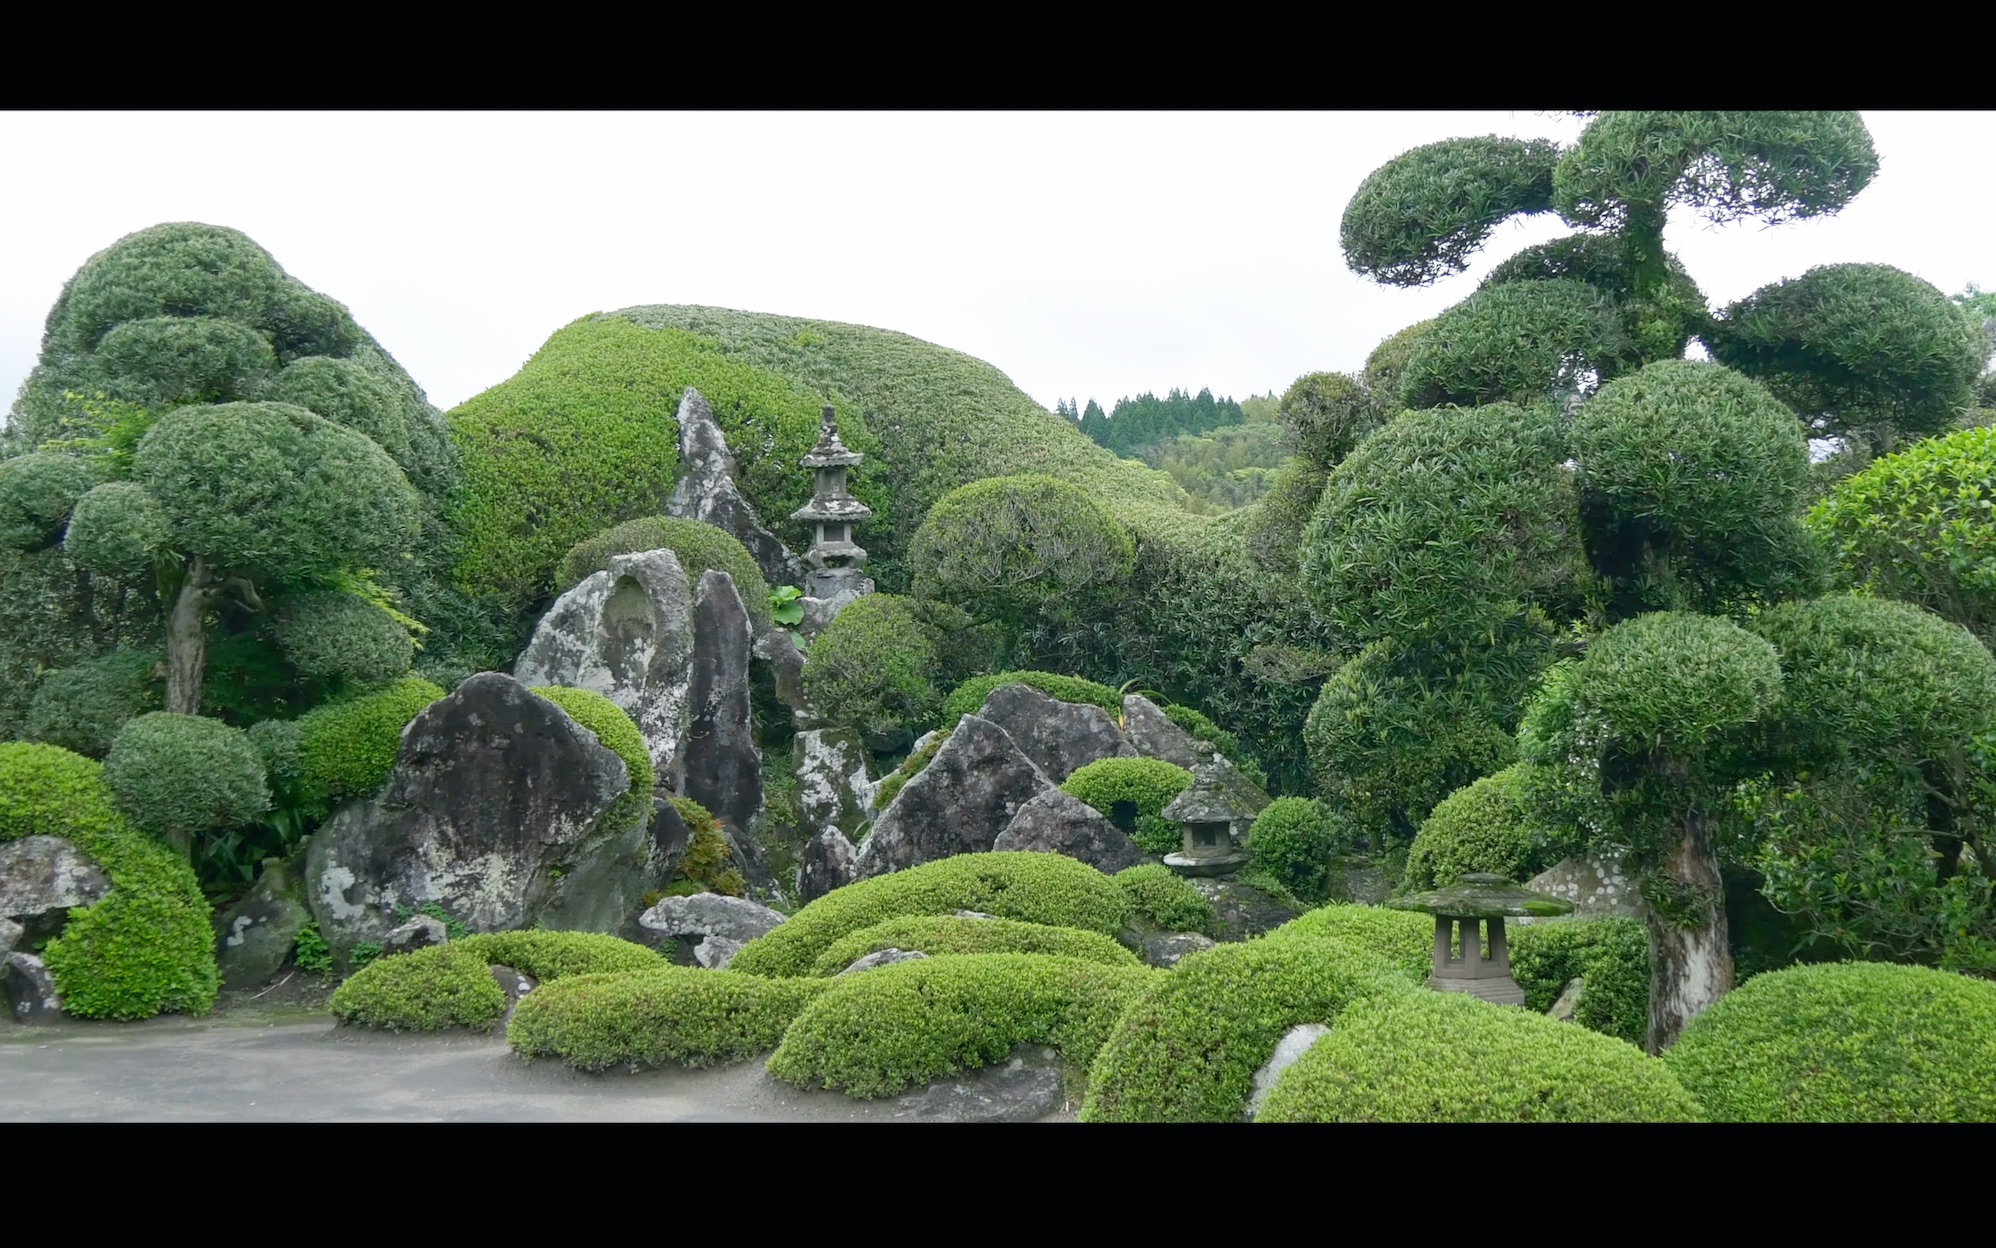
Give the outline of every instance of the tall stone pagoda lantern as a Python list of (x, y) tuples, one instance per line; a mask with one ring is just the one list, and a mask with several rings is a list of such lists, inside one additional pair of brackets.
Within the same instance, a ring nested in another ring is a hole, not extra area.
[(1552, 917), (1572, 913), (1571, 903), (1522, 888), (1494, 873), (1466, 873), (1452, 886), (1388, 902), (1390, 908), (1427, 912), (1436, 918), (1432, 973), (1427, 987), (1437, 991), (1465, 993), (1497, 1004), (1524, 1005), (1526, 995), (1511, 975), (1503, 919), (1507, 917)]
[(853, 599), (873, 592), (874, 582), (861, 573), (868, 553), (853, 540), (855, 526), (872, 515), (870, 508), (847, 492), (846, 474), (865, 458), (841, 442), (834, 407), (822, 408), (820, 440), (799, 463), (814, 473), (813, 499), (792, 514), (790, 519), (815, 525), (815, 541), (802, 557), (807, 569), (805, 596), (820, 600)]

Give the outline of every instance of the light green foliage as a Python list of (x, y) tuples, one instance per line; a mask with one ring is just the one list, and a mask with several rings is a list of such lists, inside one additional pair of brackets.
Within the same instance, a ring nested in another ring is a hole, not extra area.
[(555, 686), (536, 686), (529, 691), (558, 706), (580, 725), (588, 730), (624, 761), (630, 774), (630, 793), (642, 795), (648, 808), (655, 781), (654, 767), (643, 736), (628, 714), (601, 694), (585, 689)]
[(1060, 786), (1061, 790), (1124, 826), (1140, 848), (1151, 854), (1175, 852), (1183, 839), (1181, 826), (1163, 819), (1161, 811), (1193, 781), (1190, 771), (1162, 760), (1142, 758), (1105, 758), (1076, 769)]
[(1266, 788), (1269, 781), (1258, 761), (1245, 749), (1234, 735), (1222, 729), (1202, 712), (1191, 706), (1174, 703), (1161, 708), (1167, 719), (1187, 731), (1196, 739), (1211, 745), (1258, 787)]
[(861, 598), (839, 612), (813, 642), (804, 670), (804, 691), (815, 711), (830, 724), (858, 729), (875, 750), (891, 749), (908, 741), (914, 729), (930, 720), (940, 699), (932, 681), (939, 660), (931, 636), (913, 600), (878, 592)]
[(1584, 981), (1573, 1022), (1640, 1047), (1646, 1039), (1651, 971), (1648, 933), (1641, 923), (1624, 917), (1506, 925), (1513, 979), (1526, 991), (1525, 1009), (1544, 1014), (1574, 978)]
[(1047, 1044), (1072, 1063), (1087, 1065), (1123, 1010), (1157, 973), (1136, 965), (1119, 966), (1027, 953), (993, 953), (939, 957), (895, 964), (838, 980), (800, 1013), (767, 1063), (771, 1075), (804, 1087), (839, 1088), (860, 1099), (894, 1094), (909, 1086), (1004, 1060), (1018, 1044)]
[(277, 609), (275, 627), (276, 640), (286, 659), (303, 675), (315, 679), (343, 681), (356, 688), (382, 685), (408, 673), (415, 646), (407, 628), (379, 607), (351, 593), (324, 591), (288, 596)]
[(1112, 878), (1127, 897), (1133, 919), (1162, 931), (1193, 932), (1211, 935), (1218, 923), (1211, 902), (1188, 881), (1160, 863), (1143, 863), (1117, 872)]
[(1664, 1065), (1633, 1045), (1519, 1009), (1491, 1004), (1459, 994), (1412, 992), (1346, 1009), (1334, 1029), (1280, 1076), (1256, 1120), (1272, 1122), (1696, 1122), (1705, 1119), (1701, 1107)]
[(331, 974), (334, 968), (334, 961), (330, 947), (315, 925), (309, 924), (300, 930), (294, 942), (293, 961), (298, 971), (322, 977)]
[(89, 465), (80, 457), (54, 452), (34, 452), (0, 461), (0, 543), (19, 550), (34, 550), (49, 545), (59, 536), (76, 502), (96, 483)]
[(957, 686), (944, 701), (938, 723), (951, 730), (963, 714), (975, 714), (994, 689), (1007, 684), (1027, 685), (1059, 701), (1100, 707), (1119, 720), (1122, 709), (1122, 696), (1119, 691), (1103, 684), (1083, 678), (1038, 671), (1007, 671), (994, 674), (973, 677)]
[(785, 923), (744, 946), (729, 966), (732, 971), (759, 976), (806, 976), (820, 955), (841, 937), (894, 917), (955, 913), (959, 908), (1045, 926), (1077, 928), (1112, 935), (1122, 930), (1130, 909), (1122, 891), (1107, 877), (1088, 865), (1055, 853), (995, 852), (960, 855), (847, 885), (804, 906)]
[(1919, 605), (1968, 628), (1988, 642), (1996, 639), (1996, 525), (1990, 521), (1996, 503), (1996, 428), (1983, 427), (1921, 441), (1846, 478), (1807, 514), (1806, 522), (1829, 549), (1834, 575), (1843, 584)]
[(1560, 279), (1487, 285), (1440, 315), (1421, 338), (1402, 375), (1398, 399), (1411, 409), (1505, 401), (1537, 403), (1586, 389), (1590, 377), (1610, 378), (1637, 362), (1637, 350), (1609, 300), (1599, 290), (1575, 279)]
[(1349, 847), (1350, 833), (1340, 820), (1321, 803), (1306, 798), (1286, 797), (1276, 799), (1255, 818), (1247, 843), (1252, 868), (1270, 874), (1305, 904), (1325, 901), (1331, 882), (1331, 873), (1339, 853)]
[(696, 520), (658, 515), (627, 520), (574, 544), (563, 558), (555, 588), (564, 592), (595, 572), (604, 570), (612, 556), (669, 548), (674, 553), (691, 586), (696, 588), (704, 571), (718, 570), (730, 575), (758, 632), (771, 626), (769, 587), (752, 555), (735, 537), (718, 527)]
[(508, 1044), (524, 1059), (552, 1056), (585, 1071), (677, 1064), (696, 1067), (736, 1061), (773, 1049), (801, 1010), (830, 986), (828, 979), (768, 978), (666, 964), (641, 972), (578, 976), (543, 985), (521, 1000), (507, 1031)]
[(410, 460), (410, 438), (403, 412), (389, 383), (356, 361), (319, 356), (296, 359), (271, 380), (262, 396), (269, 401), (301, 406), (333, 422), (366, 435), (406, 467)]
[(1987, 1074), (1996, 1067), (1996, 984), (1930, 969), (1869, 963), (1796, 966), (1758, 975), (1693, 1020), (1664, 1060), (1682, 1083), (1702, 1100), (1715, 1120), (1741, 1122), (1996, 1122), (1996, 1085)]
[(1434, 942), (1434, 918), (1426, 914), (1358, 904), (1332, 904), (1310, 911), (1269, 933), (1267, 940), (1293, 940), (1312, 945), (1324, 944), (1361, 949), (1381, 958), (1410, 983), (1424, 984), (1430, 975)]
[(1312, 465), (1326, 471), (1337, 466), (1383, 417), (1372, 393), (1356, 378), (1339, 373), (1311, 373), (1298, 378), (1281, 397), (1277, 410), (1286, 447)]
[(745, 882), (734, 866), (731, 850), (715, 818), (707, 809), (691, 799), (676, 796), (669, 799), (673, 807), (688, 826), (690, 834), (688, 846), (681, 859), (678, 870), (679, 877), (697, 886), (696, 891), (707, 891), (729, 896), (741, 896), (745, 891)]
[(840, 938), (817, 958), (810, 973), (827, 978), (838, 974), (862, 956), (892, 948), (934, 955), (1004, 953), (1029, 953), (1077, 959), (1112, 966), (1139, 966), (1137, 958), (1111, 937), (1095, 932), (994, 918), (980, 919), (941, 914), (894, 918)]
[(508, 966), (544, 984), (571, 976), (640, 972), (657, 968), (663, 960), (654, 951), (611, 935), (587, 932), (535, 930), (453, 935), (449, 944), (469, 951), (487, 964)]
[(506, 1010), (506, 997), (489, 971), (487, 959), (460, 941), (392, 957), (378, 959), (359, 969), (333, 992), (329, 1008), (343, 1022), (400, 1031), (433, 1031), (454, 1028), (483, 1029), (497, 1022)]
[(80, 567), (115, 578), (135, 579), (151, 571), (169, 540), (170, 525), (167, 516), (154, 497), (141, 486), (128, 481), (114, 481), (95, 486), (77, 500), (64, 537), (64, 550)]
[(1524, 764), (1515, 764), (1456, 791), (1434, 807), (1410, 846), (1404, 880), (1409, 888), (1425, 889), (1452, 885), (1464, 873), (1488, 871), (1518, 883), (1530, 879), (1561, 857), (1562, 832), (1536, 822), (1524, 804)]
[(1859, 435), (1874, 449), (1889, 449), (1896, 437), (1911, 440), (1948, 430), (1961, 410), (1973, 406), (1972, 388), (1981, 373), (1988, 345), (1978, 324), (1931, 284), (1886, 264), (1841, 264), (1816, 267), (1801, 276), (1764, 287), (1723, 311), (1708, 338), (1714, 358), (1762, 381), (1820, 437)]
[(402, 729), (430, 703), (445, 695), (440, 687), (411, 676), (378, 691), (317, 708), (298, 719), (300, 757), (298, 792), (302, 802), (327, 809), (348, 798), (373, 794), (387, 779), (398, 753)]
[(1282, 429), (1273, 422), (1252, 422), (1220, 427), (1205, 435), (1182, 435), (1142, 448), (1143, 462), (1167, 474), (1189, 496), (1186, 509), (1204, 516), (1246, 506), (1262, 498), (1290, 456), (1283, 443)]
[(108, 874), (113, 890), (93, 907), (72, 910), (66, 927), (42, 952), (68, 1013), (78, 1018), (136, 1019), (166, 1012), (205, 1013), (213, 1004), (219, 985), (208, 905), (185, 859), (139, 832), (118, 814), (98, 763), (49, 744), (0, 743), (0, 844), (31, 835), (54, 835), (69, 840)]
[(103, 777), (121, 809), (134, 823), (184, 849), (197, 833), (251, 822), (269, 808), (269, 796), (260, 754), (244, 732), (213, 719), (151, 711), (129, 721), (116, 733), (104, 763)]
[(155, 650), (118, 650), (42, 676), (26, 715), (26, 737), (99, 759), (107, 753), (116, 734), (127, 721), (161, 706), (160, 682), (154, 677), (162, 656)]
[(164, 316), (125, 321), (106, 333), (98, 345), (89, 370), (110, 398), (158, 409), (187, 404), (211, 403), (258, 396), (277, 363), (267, 339), (252, 328), (221, 318)]
[(1397, 156), (1369, 175), (1346, 207), (1341, 224), (1341, 243), (1350, 268), (1392, 286), (1419, 286), (1466, 269), (1470, 254), (1480, 247), (1497, 225), (1514, 215), (1544, 212), (1552, 207), (1554, 166), (1559, 157), (1558, 145), (1546, 140), (1523, 140), (1488, 136), (1451, 139), (1419, 147)]
[(1222, 945), (1187, 956), (1168, 974), (1156, 976), (1116, 1023), (1094, 1062), (1080, 1118), (1092, 1122), (1227, 1122), (1239, 1119), (1247, 1106), (1254, 1072), (1269, 1059), (1283, 1033), (1300, 1023), (1330, 1023), (1336, 1028), (1349, 1008), (1366, 999), (1415, 991), (1387, 962), (1361, 949), (1330, 942), (1268, 940)]

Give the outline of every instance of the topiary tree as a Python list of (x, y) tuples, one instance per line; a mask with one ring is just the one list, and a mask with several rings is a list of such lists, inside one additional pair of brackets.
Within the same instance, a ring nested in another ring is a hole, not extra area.
[(1337, 855), (1348, 846), (1352, 834), (1332, 810), (1309, 798), (1284, 797), (1276, 799), (1257, 816), (1246, 840), (1252, 868), (1269, 874), (1303, 902), (1315, 904), (1328, 899), (1331, 874)]
[(1314, 467), (1327, 471), (1343, 460), (1383, 417), (1375, 397), (1361, 381), (1344, 374), (1319, 372), (1300, 376), (1283, 394), (1277, 405), (1277, 419), (1282, 426), (1284, 446)]
[(837, 613), (812, 644), (803, 675), (804, 693), (817, 713), (832, 724), (858, 729), (871, 749), (882, 752), (906, 744), (916, 727), (930, 722), (942, 701), (932, 682), (938, 661), (934, 643), (914, 601), (894, 595), (876, 593), (862, 597)]
[(123, 649), (43, 675), (28, 709), (26, 737), (68, 749), (87, 757), (102, 758), (123, 725), (140, 714), (161, 709), (162, 655), (152, 650)]
[(103, 777), (122, 811), (137, 824), (191, 857), (196, 834), (250, 823), (269, 808), (269, 797), (261, 754), (244, 732), (215, 720), (166, 712), (149, 712), (128, 722), (116, 735), (104, 763)]
[(320, 591), (288, 596), (274, 613), (276, 642), (288, 661), (301, 673), (310, 678), (344, 682), (358, 689), (379, 686), (408, 673), (415, 646), (407, 626), (382, 607), (350, 593)]

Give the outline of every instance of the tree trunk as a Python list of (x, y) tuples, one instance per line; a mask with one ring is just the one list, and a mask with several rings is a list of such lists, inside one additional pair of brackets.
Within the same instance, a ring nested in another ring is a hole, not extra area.
[(1651, 901), (1652, 916), (1649, 927), (1652, 962), (1647, 1051), (1657, 1055), (1676, 1041), (1685, 1025), (1733, 987), (1733, 971), (1721, 876), (1707, 817), (1694, 809), (1683, 820), (1684, 837), (1659, 866), (1671, 896)]
[(174, 602), (167, 623), (167, 675), (166, 708), (171, 713), (198, 715), (205, 670), (206, 644), (205, 614), (214, 597), (214, 578), (203, 559), (196, 557), (190, 564)]

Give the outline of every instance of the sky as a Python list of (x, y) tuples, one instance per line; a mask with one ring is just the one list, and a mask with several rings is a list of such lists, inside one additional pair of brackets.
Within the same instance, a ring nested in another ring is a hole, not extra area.
[[(1357, 369), (1377, 341), (1460, 300), (1506, 255), (1568, 231), (1550, 215), (1501, 226), (1468, 273), (1416, 291), (1380, 287), (1346, 270), (1337, 241), (1341, 210), (1366, 174), (1401, 150), (1446, 138), (1487, 133), (1572, 140), (1581, 124), (1565, 116), (1500, 111), (1477, 113), (412, 113), (0, 113), (0, 395), (10, 400), (34, 363), (45, 316), (64, 283), (91, 254), (152, 223), (193, 220), (242, 229), (304, 283), (344, 303), (444, 409), (505, 380), (557, 329), (581, 316), (642, 303), (693, 303), (852, 322), (898, 330), (987, 359), (1042, 404), (1204, 387), (1236, 397), (1281, 390), (1306, 371)], [(1838, 216), (1769, 229), (1753, 224), (1715, 229), (1688, 215), (1672, 216), (1666, 239), (1715, 305), (1825, 262), (1897, 264), (1952, 294), (1970, 281), (1996, 287), (1996, 234), (1985, 223), (1996, 194), (1996, 113), (1864, 113), (1882, 161), (1873, 184)]]

